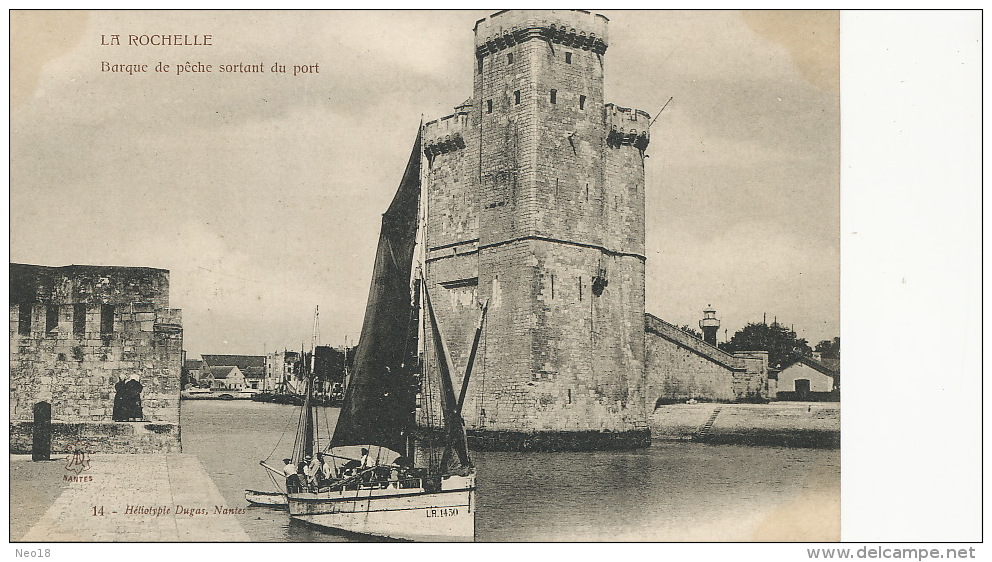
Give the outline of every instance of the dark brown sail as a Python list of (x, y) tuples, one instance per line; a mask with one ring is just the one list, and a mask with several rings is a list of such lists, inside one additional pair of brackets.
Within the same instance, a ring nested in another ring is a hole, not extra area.
[(348, 387), (330, 446), (359, 445), (378, 445), (400, 453), (405, 451), (406, 434), (413, 422), (414, 396), (411, 359), (416, 353), (416, 312), (411, 302), (410, 281), (419, 214), (421, 139), (419, 131), (398, 190), (383, 217), (370, 291), (360, 340), (356, 350), (355, 369)]

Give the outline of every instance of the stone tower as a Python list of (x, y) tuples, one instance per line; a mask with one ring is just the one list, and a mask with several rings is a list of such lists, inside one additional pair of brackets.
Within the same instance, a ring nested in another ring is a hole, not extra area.
[[(503, 11), (475, 23), (474, 95), (446, 117), (426, 123), (423, 131), (426, 178), (426, 282), (435, 303), (458, 377), (463, 373), (480, 302), (490, 301), (487, 321), (462, 413), (475, 447), (510, 449), (582, 449), (639, 447), (650, 443), (644, 407), (644, 153), (649, 141), (649, 115), (604, 102), (603, 77), (608, 42), (606, 17), (581, 10)], [(426, 368), (435, 360), (427, 353)]]
[(716, 312), (712, 305), (708, 305), (704, 311), (704, 318), (699, 321), (699, 326), (703, 333), (703, 340), (711, 345), (716, 346), (717, 344), (717, 335), (720, 325), (720, 320), (716, 318)]

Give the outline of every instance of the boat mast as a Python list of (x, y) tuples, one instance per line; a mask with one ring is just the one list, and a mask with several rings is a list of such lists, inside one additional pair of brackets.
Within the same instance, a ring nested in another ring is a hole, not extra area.
[(348, 343), (348, 336), (344, 335), (344, 357), (342, 377), (341, 390), (342, 392), (346, 391), (348, 386), (350, 377), (349, 362), (349, 353), (350, 351)]
[[(414, 435), (417, 422), (417, 395), (424, 392), (423, 381), (427, 374), (426, 342), (421, 336), (424, 326), (422, 311), (422, 291), (426, 290), (425, 272), (427, 252), (427, 225), (428, 199), (426, 191), (426, 179), (429, 172), (430, 160), (425, 158), (423, 152), (419, 151), (417, 156), (420, 160), (418, 179), (420, 191), (418, 206), (418, 217), (417, 232), (415, 236), (417, 247), (414, 253), (414, 261), (411, 296), (412, 300), (412, 316), (408, 327), (415, 344), (410, 352), (415, 359), (414, 363), (419, 375), (416, 386), (411, 383), (411, 409), (405, 454), (412, 463), (416, 454), (416, 446)], [(423, 114), (418, 127), (418, 137), (422, 136), (424, 128)], [(415, 369), (409, 369), (408, 374), (413, 375)], [(425, 159), (429, 165), (426, 169), (423, 163)]]
[(302, 445), (300, 453), (301, 460), (314, 451), (314, 414), (312, 406), (312, 390), (313, 386), (312, 375), (309, 369), (305, 351), (301, 348), (301, 367), (304, 377), (304, 397), (302, 409), (302, 415), (303, 419), (302, 428)]
[[(316, 349), (319, 339), (319, 304), (315, 308), (314, 322), (313, 326), (311, 342), (311, 354), (309, 362), (309, 371), (312, 376), (314, 376), (316, 371)], [(323, 392), (324, 388), (320, 388), (319, 391)], [(315, 385), (319, 381), (313, 380)], [(317, 388), (313, 390), (317, 393)]]
[(418, 392), (415, 375), (418, 369), (423, 373), (423, 366), (420, 360), (419, 340), (420, 322), (420, 296), (422, 281), (419, 265), (412, 289), (412, 303), (410, 317), (408, 324), (408, 333), (405, 366), (403, 375), (407, 382), (406, 391), (408, 395), (407, 403), (409, 408), (407, 419), (407, 426), (405, 430), (406, 439), (404, 455), (412, 462), (415, 456), (415, 444), (413, 436), (417, 421), (416, 416), (416, 397)]

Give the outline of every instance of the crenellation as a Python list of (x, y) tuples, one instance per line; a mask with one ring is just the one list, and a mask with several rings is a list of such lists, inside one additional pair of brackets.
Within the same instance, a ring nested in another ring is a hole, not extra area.
[(459, 112), (425, 123), (422, 131), (424, 152), (430, 166), (438, 155), (447, 153), (466, 148), (466, 142), (464, 136), (465, 129), (469, 127), (469, 110), (471, 103), (467, 102), (458, 106)]
[(630, 145), (642, 151), (646, 149), (650, 142), (650, 114), (641, 110), (622, 107), (611, 104), (606, 104), (604, 113), (606, 123), (608, 128), (607, 143), (611, 148), (619, 148), (625, 145)]
[(497, 53), (513, 46), (536, 39), (585, 50), (601, 55), (605, 53), (608, 47), (607, 30), (608, 19), (603, 15), (579, 10), (524, 10), (498, 12), (487, 18), (479, 19), (475, 25), (476, 45), (476, 56), (480, 58)]

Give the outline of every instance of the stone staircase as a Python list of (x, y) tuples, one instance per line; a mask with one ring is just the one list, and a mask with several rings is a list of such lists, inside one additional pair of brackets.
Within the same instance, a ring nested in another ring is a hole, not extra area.
[(717, 406), (714, 410), (704, 425), (698, 431), (694, 439), (701, 441), (706, 440), (710, 433), (717, 417), (721, 411), (721, 407)]

